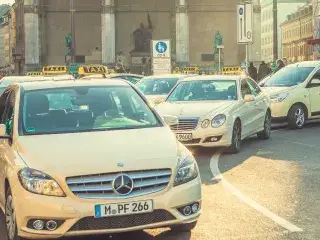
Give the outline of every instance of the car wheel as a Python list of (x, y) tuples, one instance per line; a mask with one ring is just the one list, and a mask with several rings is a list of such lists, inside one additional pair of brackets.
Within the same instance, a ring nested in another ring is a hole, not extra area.
[(264, 140), (266, 140), (270, 138), (271, 132), (271, 115), (269, 111), (268, 110), (265, 116), (264, 125), (264, 130), (258, 133), (257, 134), (258, 138)]
[(197, 224), (197, 221), (194, 222), (185, 224), (183, 224), (175, 225), (170, 227), (172, 231), (177, 232), (189, 232), (195, 228)]
[(232, 143), (228, 150), (229, 150), (230, 153), (238, 153), (240, 151), (241, 145), (241, 124), (239, 120), (236, 120), (233, 127), (232, 138)]
[(304, 127), (306, 120), (305, 111), (303, 106), (299, 104), (292, 106), (288, 114), (288, 124), (290, 129), (301, 129)]
[(5, 212), (6, 230), (6, 235), (8, 240), (22, 240), (24, 239), (18, 236), (16, 221), (15, 210), (12, 193), (10, 187), (7, 191), (5, 207)]

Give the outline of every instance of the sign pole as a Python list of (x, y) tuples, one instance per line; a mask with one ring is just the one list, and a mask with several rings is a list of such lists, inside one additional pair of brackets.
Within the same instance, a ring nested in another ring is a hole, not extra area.
[(221, 70), (221, 48), (218, 49), (219, 53), (219, 73)]
[(248, 64), (249, 66), (248, 61), (248, 44), (244, 45), (246, 46), (246, 61), (245, 59), (246, 65), (246, 72), (248, 72)]

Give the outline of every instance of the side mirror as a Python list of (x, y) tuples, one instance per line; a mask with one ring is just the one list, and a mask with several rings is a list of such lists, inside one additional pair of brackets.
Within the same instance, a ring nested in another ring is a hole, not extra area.
[(255, 97), (252, 95), (245, 95), (244, 100), (246, 102), (251, 102), (255, 101)]
[(0, 124), (0, 139), (5, 139), (9, 138), (9, 134), (8, 136), (6, 132), (7, 128), (6, 130), (6, 125), (4, 124)]
[(315, 78), (311, 80), (310, 84), (313, 85), (320, 85), (320, 79), (316, 78)]
[(163, 119), (169, 126), (176, 125), (178, 124), (178, 117), (169, 115), (165, 115), (164, 114)]

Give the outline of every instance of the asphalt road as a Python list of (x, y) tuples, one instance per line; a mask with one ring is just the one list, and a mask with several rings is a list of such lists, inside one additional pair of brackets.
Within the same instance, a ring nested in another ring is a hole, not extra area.
[[(219, 149), (199, 149), (194, 152), (200, 168), (203, 184), (203, 213), (196, 228), (192, 232), (177, 235), (166, 229), (162, 229), (111, 236), (76, 238), (68, 240), (105, 240), (109, 239), (122, 240), (149, 240), (153, 239), (178, 240), (239, 239), (243, 240), (254, 239), (271, 239), (275, 240), (294, 239), (320, 239), (320, 123), (308, 125), (304, 130), (292, 131), (281, 128), (274, 131), (270, 140), (260, 141), (254, 137), (244, 141), (241, 152), (235, 155), (221, 154)], [(0, 215), (0, 240), (5, 240), (3, 216)]]

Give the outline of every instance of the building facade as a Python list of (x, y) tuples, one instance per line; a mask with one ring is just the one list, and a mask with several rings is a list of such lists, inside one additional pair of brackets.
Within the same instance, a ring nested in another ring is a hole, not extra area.
[[(150, 55), (150, 50), (145, 47), (150, 45), (150, 39), (171, 39), (173, 60), (178, 63), (201, 66), (211, 66), (216, 59), (208, 57), (214, 53), (214, 36), (218, 32), (222, 35), (224, 48), (222, 53), (224, 65), (231, 66), (239, 65), (245, 58), (245, 47), (237, 44), (236, 36), (236, 5), (238, 1), (232, 0), (138, 0), (76, 0), (75, 5), (75, 26), (77, 62), (94, 63), (102, 63), (110, 66), (115, 63), (119, 55), (123, 55), (124, 66), (141, 65), (141, 58)], [(17, 28), (17, 53), (22, 55), (21, 61), (27, 70), (36, 70), (40, 66), (50, 64), (64, 64), (67, 58), (66, 37), (71, 31), (70, 10), (69, 1), (63, 0), (16, 0)], [(259, 48), (252, 51), (259, 52)]]
[[(261, 44), (262, 60), (267, 61), (265, 62), (270, 62), (274, 60), (273, 47), (274, 46), (273, 39), (273, 0), (262, 0), (261, 3)], [(278, 35), (278, 58), (282, 58), (281, 33), (281, 28), (280, 26), (282, 22), (286, 21), (286, 16), (296, 11), (300, 7), (301, 7), (307, 3), (307, 0), (277, 0), (277, 17), (278, 29), (277, 27)]]
[(260, 0), (254, 0), (252, 1), (253, 7), (253, 42), (254, 40), (253, 44), (249, 45), (248, 51), (249, 53), (249, 57), (248, 55), (249, 62), (252, 62), (256, 64), (259, 64), (261, 60), (261, 12)]
[(302, 7), (297, 11), (287, 16), (287, 20), (281, 24), (282, 34), (282, 55), (292, 62), (295, 62), (307, 60), (313, 60), (313, 46), (308, 45), (307, 41), (313, 38), (313, 10), (312, 5), (307, 5)]
[(8, 54), (7, 50), (9, 45), (8, 30), (8, 19), (7, 17), (11, 7), (9, 5), (3, 4), (5, 5), (0, 5), (0, 71), (1, 71), (9, 65), (8, 62)]

